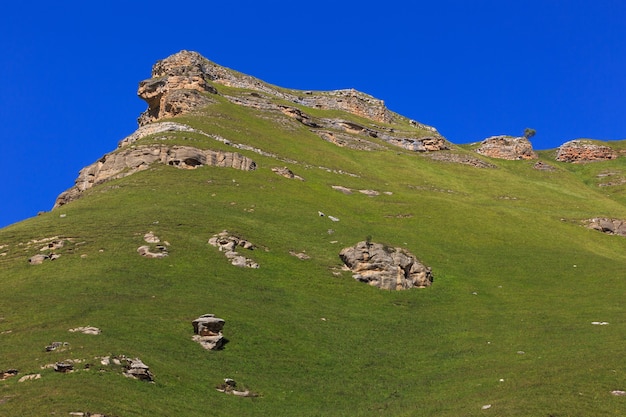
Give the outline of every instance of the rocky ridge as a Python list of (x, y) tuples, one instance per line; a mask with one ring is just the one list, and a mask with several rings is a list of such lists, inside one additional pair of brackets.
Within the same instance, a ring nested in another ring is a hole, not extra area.
[[(494, 165), (459, 152), (440, 153), (451, 149), (451, 144), (432, 127), (405, 118), (387, 109), (383, 101), (353, 89), (345, 89), (325, 92), (289, 90), (270, 85), (258, 79), (215, 64), (197, 53), (183, 50), (155, 63), (150, 78), (140, 82), (137, 93), (149, 106), (138, 118), (139, 128), (119, 143), (117, 150), (105, 155), (99, 160), (81, 170), (74, 186), (57, 197), (55, 208), (79, 198), (85, 190), (109, 180), (124, 177), (148, 168), (152, 163), (162, 163), (181, 168), (194, 168), (205, 165), (251, 170), (257, 166), (254, 161), (238, 153), (194, 148), (189, 146), (152, 145), (134, 146), (136, 141), (151, 135), (157, 139), (168, 140), (168, 133), (198, 133), (228, 145), (278, 159), (282, 162), (295, 162), (270, 153), (192, 128), (184, 124), (162, 120), (197, 111), (215, 102), (218, 94), (232, 103), (265, 111), (274, 118), (279, 116), (305, 126), (323, 140), (339, 146), (360, 150), (374, 151), (386, 148), (386, 144), (409, 151), (425, 153), (432, 159), (490, 169)], [(476, 150), (479, 154), (492, 158), (515, 160), (538, 158), (526, 137), (494, 136), (484, 140)], [(609, 147), (587, 143), (590, 141), (574, 140), (561, 145), (557, 153), (556, 161), (579, 162), (614, 159), (619, 155)], [(345, 119), (316, 117), (306, 112), (306, 108), (345, 111), (371, 121), (370, 123), (357, 123)], [(219, 91), (219, 85), (249, 90), (225, 95)], [(540, 165), (536, 169), (549, 169), (550, 166)], [(166, 134), (158, 139), (158, 134)]]

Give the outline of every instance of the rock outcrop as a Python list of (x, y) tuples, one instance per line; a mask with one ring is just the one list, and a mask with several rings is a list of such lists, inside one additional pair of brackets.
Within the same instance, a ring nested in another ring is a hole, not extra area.
[(144, 241), (149, 245), (143, 245), (138, 248), (137, 251), (140, 255), (147, 258), (158, 259), (163, 258), (169, 255), (168, 247), (169, 243), (164, 241), (161, 245), (161, 241), (153, 232), (149, 232), (144, 235)]
[(611, 148), (607, 146), (596, 144), (588, 140), (583, 140), (579, 139), (566, 142), (558, 148), (556, 156), (556, 161), (575, 163), (580, 163), (611, 160), (617, 158), (618, 154)]
[(387, 290), (402, 290), (414, 288), (422, 288), (430, 286), (433, 281), (431, 269), (422, 264), (414, 255), (401, 248), (391, 248), (379, 243), (372, 243), (363, 240), (352, 247), (343, 248), (338, 256), (353, 273), (353, 278), (361, 282)]
[(294, 179), (302, 181), (305, 179), (298, 175), (297, 175), (287, 167), (274, 167), (270, 170), (278, 175), (290, 179)]
[(225, 322), (222, 318), (216, 318), (214, 314), (205, 314), (192, 321), (194, 332), (193, 340), (197, 342), (204, 348), (208, 350), (218, 350), (222, 348), (225, 342), (222, 332)]
[(127, 147), (115, 152), (106, 155), (96, 162), (82, 169), (73, 187), (59, 195), (55, 203), (55, 208), (63, 205), (80, 197), (85, 190), (109, 180), (126, 177), (139, 171), (147, 169), (154, 163), (161, 163), (179, 168), (192, 169), (204, 165), (222, 167), (228, 167), (243, 170), (254, 170), (257, 166), (253, 160), (238, 153), (200, 149), (194, 147), (184, 146), (147, 145), (133, 148)]
[(153, 374), (150, 372), (149, 367), (145, 364), (138, 357), (133, 359), (128, 359), (123, 375), (130, 378), (137, 379), (142, 381), (153, 382), (154, 378)]
[(493, 158), (509, 160), (521, 160), (536, 159), (537, 155), (533, 150), (532, 145), (528, 139), (524, 137), (515, 137), (503, 135), (490, 137), (482, 141), (476, 151), (478, 153)]
[(129, 145), (147, 136), (160, 133), (171, 132), (197, 132), (196, 130), (184, 124), (173, 122), (160, 122), (156, 123), (153, 123), (139, 127), (135, 132), (123, 139), (118, 144), (118, 149)]
[(256, 393), (254, 393), (247, 389), (243, 390), (237, 387), (236, 381), (230, 378), (225, 378), (223, 383), (216, 387), (216, 390), (223, 393), (241, 397), (257, 397), (260, 396)]
[(182, 51), (156, 63), (152, 70), (152, 78), (140, 82), (137, 95), (148, 103), (148, 109), (138, 118), (138, 124), (142, 126), (163, 118), (167, 118), (190, 112), (194, 110), (205, 106), (213, 102), (205, 93), (217, 94), (217, 90), (209, 81), (208, 75), (205, 71), (205, 59), (197, 53)]
[(585, 221), (587, 227), (604, 233), (613, 235), (626, 236), (626, 220), (619, 219), (603, 218), (593, 218)]
[[(148, 103), (148, 110), (140, 116), (138, 123), (142, 126), (160, 119), (188, 112), (211, 103), (210, 94), (219, 94), (216, 85), (221, 85), (251, 90), (254, 92), (250, 99), (243, 102), (241, 97), (225, 97), (238, 104), (249, 105), (253, 107), (262, 108), (267, 100), (263, 100), (262, 94), (308, 107), (329, 110), (342, 110), (381, 123), (392, 123), (398, 116), (386, 108), (384, 101), (354, 89), (343, 89), (331, 91), (301, 91), (281, 89), (266, 83), (254, 77), (228, 69), (210, 61), (196, 52), (183, 50), (155, 63), (152, 69), (152, 77), (139, 83), (138, 95)], [(435, 128), (411, 120), (411, 126), (437, 134)], [(184, 92), (188, 97), (177, 97), (178, 92)]]
[(252, 260), (240, 254), (236, 250), (237, 248), (241, 248), (254, 251), (255, 247), (251, 242), (236, 236), (232, 235), (227, 231), (225, 230), (211, 237), (208, 242), (212, 246), (217, 247), (219, 251), (223, 252), (226, 258), (230, 260), (232, 265), (240, 267), (245, 267), (254, 269), (259, 268), (259, 264)]
[(195, 110), (213, 102), (205, 93), (218, 93), (213, 83), (262, 92), (310, 107), (325, 109), (343, 110), (379, 122), (391, 122), (394, 116), (385, 106), (383, 101), (353, 89), (345, 89), (321, 93), (303, 92), (299, 95), (282, 91), (253, 77), (238, 73), (215, 64), (195, 52), (183, 50), (157, 62), (152, 69), (152, 78), (140, 82), (137, 94), (148, 103), (148, 109), (138, 119), (140, 125), (144, 125), (166, 117), (170, 117)]

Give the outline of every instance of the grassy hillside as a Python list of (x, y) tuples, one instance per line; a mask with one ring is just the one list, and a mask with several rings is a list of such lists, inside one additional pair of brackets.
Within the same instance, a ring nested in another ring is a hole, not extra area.
[[(162, 165), (89, 189), (81, 199), (0, 231), (0, 370), (17, 369), (20, 374), (0, 382), (0, 416), (66, 415), (79, 411), (119, 416), (375, 416), (597, 416), (626, 414), (626, 400), (610, 391), (626, 389), (626, 370), (623, 363), (626, 239), (585, 229), (580, 220), (598, 216), (626, 218), (625, 186), (598, 187), (600, 172), (626, 172), (625, 159), (585, 165), (557, 164), (548, 151), (540, 157), (557, 169), (551, 172), (537, 171), (530, 162), (489, 160), (498, 167), (485, 169), (438, 161), (379, 142), (385, 150), (357, 151), (324, 142), (307, 128), (275, 113), (233, 105), (221, 96), (200, 115), (179, 117), (176, 121), (276, 155), (282, 160), (248, 151), (239, 151), (257, 162), (258, 170), (249, 172), (207, 166), (188, 171)], [(355, 281), (349, 272), (340, 270), (339, 250), (366, 238), (407, 249), (432, 268), (435, 280), (430, 288), (388, 293)], [(252, 241), (259, 249), (245, 254), (260, 264), (259, 270), (234, 267), (207, 239), (225, 229)], [(192, 341), (192, 319), (209, 312), (226, 320), (224, 335), (229, 341), (222, 351), (206, 351)], [(100, 365), (100, 357), (110, 355), (139, 356), (155, 376), (154, 384), (126, 378), (115, 367)], [(149, 230), (170, 244), (168, 258), (144, 259), (135, 252)], [(229, 146), (200, 134), (169, 132), (166, 142), (213, 149), (233, 150)], [(31, 266), (27, 261), (53, 236), (66, 241), (58, 259)], [(227, 376), (261, 396), (241, 399), (214, 390)], [(69, 359), (83, 359), (74, 373), (62, 374), (41, 366)], [(332, 185), (381, 191), (380, 196), (347, 195), (332, 189)], [(368, 123), (346, 112), (315, 110), (309, 114)], [(270, 169), (286, 165), (306, 181), (281, 178)], [(103, 330), (99, 336), (70, 333), (67, 329), (90, 325)], [(44, 351), (54, 341), (69, 342), (64, 351)], [(142, 139), (136, 144), (163, 143), (162, 134)], [(21, 376), (38, 373), (41, 379), (19, 382)], [(312, 259), (300, 260), (288, 252), (306, 252)], [(338, 223), (318, 215), (318, 210), (341, 219)], [(593, 321), (609, 322), (604, 326), (591, 325)]]

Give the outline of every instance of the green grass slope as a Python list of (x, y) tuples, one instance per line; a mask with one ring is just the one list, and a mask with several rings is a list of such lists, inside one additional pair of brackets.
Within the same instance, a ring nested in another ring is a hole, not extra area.
[[(554, 162), (547, 152), (540, 157), (557, 169), (552, 172), (536, 171), (528, 161), (491, 161), (498, 168), (484, 169), (438, 161), (390, 146), (380, 151), (358, 151), (326, 143), (302, 125), (278, 123), (276, 114), (234, 105), (220, 97), (201, 114), (176, 119), (199, 129), (276, 154), (282, 161), (249, 151), (239, 151), (257, 161), (258, 170), (250, 172), (208, 166), (189, 171), (161, 165), (90, 189), (81, 199), (39, 216), (0, 230), (0, 370), (18, 369), (20, 374), (0, 382), (0, 416), (68, 415), (79, 411), (119, 416), (480, 416), (581, 416), (626, 415), (626, 399), (611, 395), (612, 390), (626, 389), (624, 297), (626, 290), (626, 239), (585, 229), (579, 221), (596, 216), (626, 218), (624, 186), (598, 187), (598, 173), (626, 171), (625, 160), (574, 166)], [(432, 268), (435, 280), (430, 288), (390, 293), (357, 282), (340, 269), (339, 250), (366, 238), (407, 249)], [(252, 241), (259, 249), (245, 254), (260, 264), (259, 270), (234, 267), (207, 239), (225, 229)], [(222, 351), (207, 351), (192, 341), (192, 319), (209, 312), (226, 320), (224, 335), (229, 341)], [(154, 384), (126, 378), (113, 367), (100, 365), (100, 356), (123, 355), (141, 358), (155, 376)], [(170, 244), (168, 258), (144, 259), (135, 252), (149, 230)], [(27, 262), (45, 243), (32, 241), (57, 236), (66, 240), (59, 259), (34, 266)], [(169, 143), (232, 151), (231, 147), (199, 134), (169, 133)], [(243, 399), (214, 390), (226, 377), (260, 395)], [(56, 373), (44, 365), (68, 359), (83, 359), (70, 374)], [(380, 196), (347, 195), (332, 189), (333, 185), (381, 191)], [(273, 173), (270, 168), (286, 165), (306, 181), (289, 180)], [(99, 336), (70, 333), (67, 329), (90, 325), (103, 330)], [(44, 348), (53, 340), (70, 343), (63, 351), (46, 352)], [(19, 382), (21, 376), (40, 373), (41, 379)], [(288, 252), (306, 252), (312, 259), (300, 260)], [(341, 219), (338, 223), (318, 215), (318, 210)], [(328, 112), (328, 117), (356, 118), (339, 112)], [(138, 145), (163, 140), (147, 136)], [(611, 324), (597, 327), (591, 321), (604, 321)]]

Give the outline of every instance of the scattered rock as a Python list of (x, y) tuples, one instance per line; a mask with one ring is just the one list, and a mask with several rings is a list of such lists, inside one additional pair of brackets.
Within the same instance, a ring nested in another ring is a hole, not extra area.
[(201, 344), (201, 346), (208, 350), (218, 350), (222, 348), (225, 342), (222, 332), (223, 327), (225, 323), (223, 319), (215, 317), (213, 314), (205, 314), (194, 320), (192, 323), (194, 330), (194, 335), (191, 339)]
[(602, 321), (602, 322), (595, 321), (590, 323), (593, 325), (609, 325), (609, 323), (607, 322)]
[(148, 243), (159, 243), (160, 241), (160, 240), (157, 236), (153, 235), (155, 234), (151, 231), (144, 235), (144, 241)]
[(0, 380), (5, 380), (12, 377), (16, 376), (19, 372), (17, 369), (9, 369), (5, 371), (0, 371)]
[(484, 405), (480, 408), (483, 410), (486, 410), (491, 408), (493, 406), (490, 404), (486, 404), (488, 405)]
[(620, 390), (614, 390), (610, 392), (612, 393), (611, 394), (615, 396), (626, 396), (626, 391)]
[(611, 148), (607, 146), (596, 144), (589, 140), (583, 140), (579, 139), (566, 142), (559, 147), (557, 151), (556, 158), (557, 161), (574, 163), (581, 163), (610, 160), (615, 159), (618, 157), (617, 153)]
[(66, 361), (64, 362), (58, 362), (53, 365), (53, 367), (54, 371), (62, 373), (68, 373), (73, 372), (74, 368), (74, 364), (72, 362)]
[(275, 173), (289, 179), (296, 179), (302, 181), (305, 179), (293, 173), (289, 168), (285, 167), (275, 167), (271, 170)]
[(243, 397), (258, 397), (257, 393), (250, 392), (249, 390), (241, 390), (237, 389), (237, 383), (233, 379), (229, 378), (225, 378), (223, 383), (216, 387), (216, 390), (223, 393)]
[(584, 221), (584, 222), (588, 228), (602, 232), (607, 234), (614, 235), (622, 236), (626, 237), (626, 220), (605, 218), (594, 218)]
[(353, 191), (349, 188), (342, 186), (334, 185), (333, 184), (332, 189), (342, 192), (344, 194), (349, 195), (353, 193)]
[(125, 376), (136, 379), (144, 381), (153, 382), (154, 380), (153, 374), (150, 372), (149, 367), (142, 362), (139, 358), (135, 358), (127, 360), (126, 370), (123, 373)]
[[(155, 246), (155, 251), (153, 251), (151, 247), (146, 245), (140, 247), (136, 250), (141, 256), (149, 258), (163, 258), (168, 256), (168, 250), (167, 246), (169, 246), (169, 242), (164, 242), (164, 244), (159, 244)], [(153, 244), (159, 243), (162, 241), (154, 233), (150, 231), (144, 235), (144, 240), (146, 243)]]
[(554, 171), (557, 169), (556, 168), (546, 163), (541, 161), (537, 161), (533, 166), (534, 169), (542, 171)]
[(496, 165), (487, 162), (477, 158), (468, 155), (455, 153), (451, 152), (438, 152), (426, 154), (427, 157), (433, 160), (450, 163), (456, 163), (460, 164), (467, 165), (477, 168), (496, 168)]
[(393, 248), (377, 243), (362, 241), (351, 247), (345, 248), (340, 252), (339, 256), (347, 267), (353, 272), (353, 279), (384, 289), (393, 290), (401, 290), (413, 288), (422, 288), (430, 286), (433, 281), (431, 269), (420, 263), (414, 255), (401, 248)]
[(69, 346), (69, 342), (53, 342), (49, 344), (51, 345), (46, 346), (45, 349), (47, 352), (56, 351), (61, 351), (66, 349), (59, 349), (61, 348), (65, 348)]
[(48, 243), (43, 247), (39, 250), (41, 251), (45, 251), (61, 249), (64, 245), (64, 241), (62, 240), (52, 240), (54, 241)]
[(209, 239), (208, 243), (217, 248), (230, 260), (232, 265), (240, 267), (246, 267), (255, 269), (259, 267), (258, 263), (254, 262), (254, 261), (239, 254), (235, 249), (240, 247), (249, 250), (254, 250), (256, 247), (250, 242), (234, 235), (230, 235), (228, 231), (224, 230)]
[(36, 380), (41, 378), (41, 374), (31, 374), (21, 377), (18, 381), (19, 383), (31, 380)]
[(380, 195), (380, 192), (374, 190), (370, 190), (364, 189), (366, 190), (359, 190), (360, 193), (370, 196), (376, 196)]
[(156, 259), (161, 258), (168, 256), (168, 252), (166, 247), (162, 245), (158, 245), (159, 252), (152, 252), (150, 248), (150, 246), (144, 245), (145, 246), (140, 246), (137, 250), (138, 253), (142, 256), (148, 258), (152, 258)]
[(537, 159), (537, 155), (533, 150), (532, 145), (526, 137), (515, 137), (503, 135), (486, 138), (481, 142), (479, 148), (475, 149), (477, 153), (493, 158), (509, 160), (518, 160)]
[(310, 256), (303, 252), (298, 253), (294, 251), (289, 251), (290, 255), (294, 256), (301, 260), (306, 260), (310, 259)]
[(32, 265), (37, 265), (41, 264), (46, 260), (51, 258), (48, 255), (38, 254), (33, 256), (27, 261)]
[(102, 332), (99, 328), (90, 326), (85, 326), (87, 327), (79, 327), (67, 330), (70, 332), (78, 332), (89, 335), (98, 335)]

